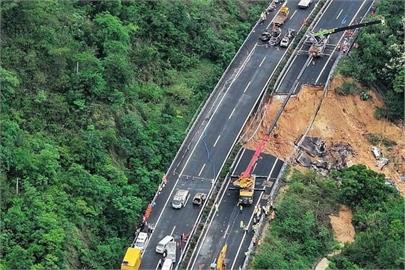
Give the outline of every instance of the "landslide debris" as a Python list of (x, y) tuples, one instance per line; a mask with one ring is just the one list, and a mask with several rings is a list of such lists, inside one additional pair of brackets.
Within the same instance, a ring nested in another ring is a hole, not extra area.
[[(304, 86), (297, 96), (292, 96), (271, 135), (271, 139), (266, 149), (267, 153), (272, 154), (282, 159), (292, 161), (300, 167), (304, 166), (316, 168), (325, 174), (331, 169), (358, 164), (364, 164), (375, 171), (384, 173), (393, 182), (403, 195), (405, 195), (405, 135), (404, 126), (381, 119), (375, 119), (374, 114), (375, 109), (384, 105), (380, 96), (371, 88), (368, 92), (370, 99), (363, 101), (359, 95), (340, 95), (335, 91), (345, 82), (353, 83), (350, 78), (336, 76), (329, 85), (327, 93), (309, 131), (306, 135), (309, 141), (314, 140), (318, 143), (322, 143), (325, 152), (319, 155), (311, 155), (305, 149), (301, 149), (302, 156), (292, 156), (296, 151), (296, 144), (303, 136), (311, 122), (324, 93), (321, 87)], [(269, 102), (263, 120), (259, 129), (246, 144), (247, 148), (254, 149), (257, 142), (268, 129), (278, 109), (270, 109), (274, 103), (274, 108), (280, 107), (281, 102), (279, 97), (273, 97)], [(377, 147), (381, 153), (380, 159), (375, 157), (372, 147)], [(296, 162), (296, 157), (303, 162)]]

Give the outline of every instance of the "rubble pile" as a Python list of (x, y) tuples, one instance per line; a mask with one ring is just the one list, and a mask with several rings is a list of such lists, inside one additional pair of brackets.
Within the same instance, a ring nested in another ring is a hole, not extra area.
[(300, 146), (300, 150), (298, 155), (296, 159), (297, 163), (305, 167), (310, 167), (318, 171), (324, 175), (328, 174), (331, 170), (340, 170), (346, 167), (347, 163), (348, 157), (353, 156), (355, 154), (350, 144), (346, 143), (333, 143), (327, 148), (325, 141), (318, 137), (306, 136), (303, 140)]

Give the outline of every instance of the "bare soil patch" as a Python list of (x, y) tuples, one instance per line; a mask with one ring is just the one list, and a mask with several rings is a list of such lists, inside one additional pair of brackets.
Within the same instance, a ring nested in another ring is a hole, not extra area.
[(343, 244), (349, 243), (354, 241), (355, 231), (355, 230), (352, 224), (352, 217), (353, 217), (351, 209), (344, 205), (341, 205), (337, 216), (333, 215), (330, 215), (330, 221), (335, 238), (337, 241)]
[[(377, 107), (383, 106), (383, 102), (380, 96), (374, 91), (370, 90), (371, 99), (363, 102), (358, 95), (340, 96), (335, 91), (343, 82), (352, 80), (338, 76), (331, 81), (326, 96), (311, 128), (308, 135), (319, 137), (325, 141), (327, 145), (344, 142), (350, 144), (355, 154), (348, 161), (348, 165), (359, 164), (365, 164), (371, 169), (385, 174), (388, 178), (392, 179), (402, 195), (405, 195), (405, 183), (400, 181), (400, 176), (405, 176), (405, 126), (398, 125), (383, 119), (379, 120), (374, 117), (374, 112)], [(323, 94), (323, 89), (304, 86), (296, 97), (291, 98), (273, 131), (271, 140), (266, 148), (266, 152), (286, 160), (295, 152), (294, 144), (302, 135), (310, 123)], [(381, 143), (377, 145), (381, 150), (382, 154), (389, 159), (389, 164), (379, 170), (371, 150), (372, 144), (368, 138), (368, 134), (374, 134), (393, 141), (397, 144), (388, 147)], [(274, 98), (268, 104), (269, 108), (266, 112), (260, 128), (252, 140), (246, 143), (247, 148), (254, 149), (257, 141), (262, 137), (263, 132), (267, 131), (273, 120), (277, 110), (271, 108), (273, 103), (275, 108), (279, 107), (280, 100)]]

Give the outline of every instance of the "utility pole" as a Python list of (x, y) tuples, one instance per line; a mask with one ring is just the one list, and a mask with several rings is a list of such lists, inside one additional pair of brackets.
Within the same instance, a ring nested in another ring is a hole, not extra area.
[(19, 192), (19, 185), (18, 187), (19, 181), (19, 177), (17, 177), (16, 180), (16, 192), (17, 196)]

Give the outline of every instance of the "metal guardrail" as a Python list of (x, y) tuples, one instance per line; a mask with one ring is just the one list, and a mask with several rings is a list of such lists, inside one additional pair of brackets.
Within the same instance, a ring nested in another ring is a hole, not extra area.
[[(259, 223), (259, 229), (255, 233), (249, 246), (248, 250), (242, 269), (246, 269), (250, 261), (250, 256), (255, 248), (255, 242), (263, 232), (264, 226), (265, 217), (262, 217)], [(288, 165), (284, 163), (282, 168), (270, 194), (270, 198), (269, 200), (271, 204), (274, 200), (277, 194), (280, 186), (280, 182), (285, 171)], [(345, 55), (339, 54), (334, 63), (328, 76), (327, 81), (324, 87), (325, 92), (324, 96), (326, 95), (328, 86), (339, 61)], [(315, 116), (308, 128), (304, 134), (308, 132), (315, 118)], [(318, 107), (317, 112), (318, 112), (322, 103), (322, 99)], [(352, 37), (352, 43), (355, 39), (355, 36)], [(302, 141), (305, 136), (302, 136), (301, 139)], [(367, 14), (370, 9), (368, 9), (366, 13)], [(301, 141), (297, 144), (299, 145)], [(372, 4), (370, 7), (371, 8)]]

